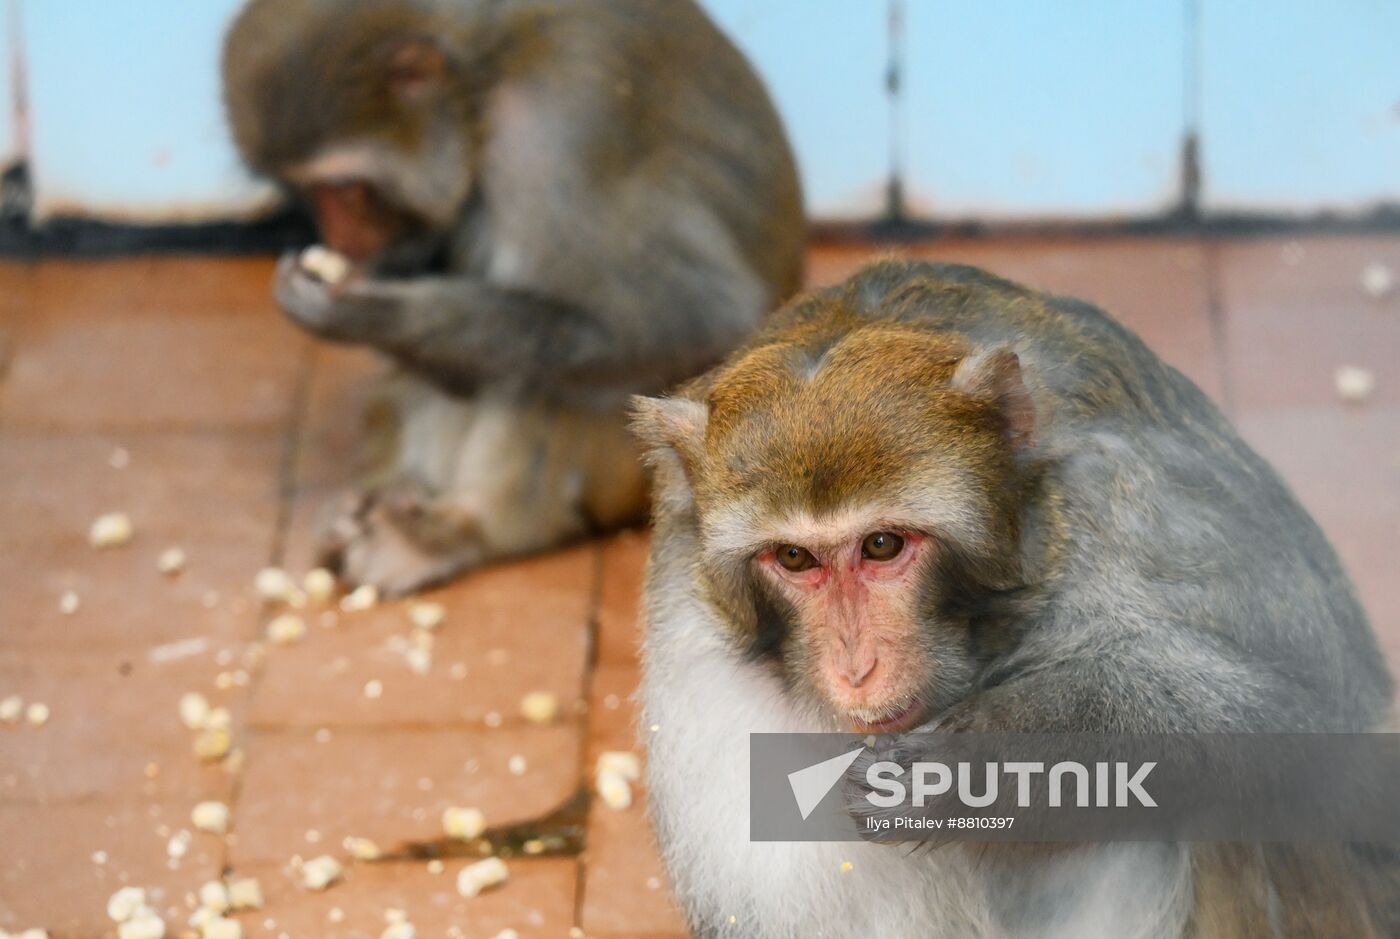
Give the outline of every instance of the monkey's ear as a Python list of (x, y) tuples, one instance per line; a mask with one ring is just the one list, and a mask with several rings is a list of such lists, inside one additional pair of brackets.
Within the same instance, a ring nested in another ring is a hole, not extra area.
[(704, 441), (709, 414), (707, 404), (682, 397), (649, 397), (635, 396), (631, 402), (631, 429), (654, 458), (660, 453), (673, 452), (679, 459), (688, 477), (698, 465), (703, 453)]
[(395, 94), (408, 99), (422, 98), (440, 86), (448, 70), (448, 57), (441, 45), (431, 38), (422, 37), (401, 40), (393, 45), (388, 52), (387, 66), (389, 83)]
[(1023, 381), (1019, 358), (1015, 352), (1003, 346), (970, 355), (962, 360), (957, 367), (951, 382), (952, 387), (974, 397), (994, 404), (1002, 419), (1005, 437), (1013, 444), (1033, 447), (1036, 424), (1035, 405)]

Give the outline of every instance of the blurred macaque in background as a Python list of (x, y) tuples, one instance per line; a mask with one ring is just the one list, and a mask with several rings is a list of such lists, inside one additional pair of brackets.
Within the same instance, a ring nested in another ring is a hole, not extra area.
[(537, 550), (645, 515), (645, 481), (624, 428), (623, 406), (632, 393), (659, 391), (712, 365), (746, 336), (765, 312), (800, 286), (804, 235), (800, 188), (788, 142), (767, 94), (746, 60), (690, 0), (252, 0), (226, 38), (223, 70), (227, 112), (238, 147), (252, 169), (287, 184), (312, 211), (325, 248), (281, 259), (275, 295), (290, 317), (318, 337), (373, 347), (398, 365), (390, 466), (345, 502), (328, 524), (322, 551), (345, 579), (393, 594), (408, 592), (489, 560)]

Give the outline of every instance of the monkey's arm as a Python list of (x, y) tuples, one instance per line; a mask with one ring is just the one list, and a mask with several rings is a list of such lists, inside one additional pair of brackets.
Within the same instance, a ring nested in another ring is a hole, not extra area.
[(1256, 732), (1308, 726), (1322, 710), (1312, 690), (1287, 678), (1214, 636), (1175, 624), (1104, 644), (1007, 669), (1004, 676), (993, 676), (992, 683), (946, 711), (937, 721), (937, 729), (958, 732), (1159, 734), (1166, 733)]
[(279, 264), (275, 293), (278, 301), (294, 320), (316, 334), (334, 341), (372, 345), (392, 355), (411, 369), (450, 383), (487, 384), (545, 392), (583, 389), (660, 387), (707, 364), (742, 334), (742, 325), (697, 322), (673, 311), (657, 311), (655, 315), (608, 319), (574, 303), (541, 294), (494, 285), (478, 278), (462, 275), (393, 280), (359, 279), (332, 287), (303, 271), (291, 254)]

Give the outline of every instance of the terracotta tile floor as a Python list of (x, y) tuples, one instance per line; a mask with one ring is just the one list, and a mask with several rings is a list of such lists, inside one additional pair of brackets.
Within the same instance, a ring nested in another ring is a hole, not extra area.
[[(385, 907), (406, 909), (421, 936), (489, 937), (509, 926), (524, 936), (662, 937), (683, 935), (639, 805), (621, 813), (579, 801), (598, 751), (632, 746), (638, 598), (647, 537), (638, 531), (475, 575), (434, 595), (449, 610), (426, 674), (414, 674), (401, 653), (409, 631), (404, 603), (355, 614), (310, 612), (311, 632), (300, 644), (257, 652), (267, 613), (252, 598), (251, 577), (269, 562), (304, 570), (316, 507), (351, 475), (359, 420), (378, 366), (358, 352), (315, 346), (281, 319), (267, 298), (270, 260), (157, 259), (0, 266), (0, 693), (50, 705), (48, 724), (0, 726), (0, 930), (45, 926), (56, 939), (113, 936), (104, 902), (120, 884), (143, 885), (178, 936), (195, 889), (221, 871), (261, 878), (267, 907), (243, 917), (249, 938), (378, 937)], [(1229, 242), (1167, 239), (942, 242), (903, 248), (903, 253), (971, 262), (1048, 289), (1079, 294), (1106, 305), (1221, 403), (1251, 441), (1284, 473), (1339, 547), (1394, 664), (1400, 657), (1400, 294), (1376, 300), (1361, 289), (1361, 269), (1375, 261), (1400, 272), (1400, 238), (1317, 238)], [(549, 851), (511, 857), (511, 882), (472, 901), (457, 895), (454, 878), (474, 849), (440, 841), (440, 813), (454, 803), (481, 806), (504, 850), (545, 835)], [(229, 711), (242, 766), (201, 765), (176, 714), (181, 694), (198, 690)], [(344, 837), (373, 838), (386, 854), (378, 863), (348, 863), (344, 882), (321, 894), (302, 891), (287, 871), (292, 856), (340, 855)], [(169, 858), (166, 846), (204, 798), (232, 805), (230, 835), (195, 834), (184, 857)], [(90, 520), (113, 509), (130, 513), (138, 534), (129, 546), (98, 553), (85, 542)], [(855, 269), (871, 252), (845, 246), (813, 249), (810, 280), (827, 283)], [(1378, 384), (1367, 404), (1341, 404), (1332, 375), (1343, 364), (1371, 368)], [(566, 705), (554, 724), (533, 726), (518, 716), (522, 694), (550, 690)], [(182, 575), (159, 575), (155, 558), (173, 544), (189, 555)], [(81, 598), (76, 612), (59, 611), (66, 590)]]

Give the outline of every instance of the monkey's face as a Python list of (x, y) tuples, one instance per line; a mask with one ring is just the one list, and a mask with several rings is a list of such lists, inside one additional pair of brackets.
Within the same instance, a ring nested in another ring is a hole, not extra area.
[(780, 672), (791, 690), (860, 732), (893, 731), (919, 724), (967, 694), (975, 672), (976, 610), (980, 597), (1019, 585), (1019, 432), (1029, 429), (1016, 394), (1025, 395), (1013, 353), (974, 354), (951, 336), (887, 325), (758, 347), (713, 375), (705, 402), (664, 402), (649, 415), (643, 408), (638, 425), (677, 418), (659, 432), (674, 446), (691, 487), (703, 554), (700, 561), (710, 599), (724, 612), (736, 643)]
[(432, 254), (459, 218), (472, 182), (459, 60), (445, 40), (446, 30), (425, 8), (392, 4), (343, 4), (306, 0), (256, 0), (245, 9), (230, 31), (224, 54), (225, 97), (234, 137), (249, 165), (293, 188), (314, 216), (323, 241), (352, 260), (379, 269), (410, 269)]

